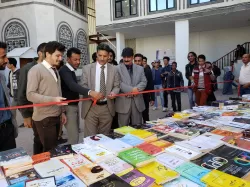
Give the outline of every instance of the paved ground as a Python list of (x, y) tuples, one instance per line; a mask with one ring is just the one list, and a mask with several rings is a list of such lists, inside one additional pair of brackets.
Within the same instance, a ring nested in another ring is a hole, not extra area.
[[(22, 147), (30, 154), (32, 154), (33, 146), (32, 148), (33, 142), (33, 136), (32, 129), (24, 128), (19, 128), (19, 135), (17, 139), (16, 138), (17, 145), (18, 147)], [(161, 111), (163, 109), (159, 108), (158, 110), (154, 111), (151, 108), (150, 111), (150, 119), (152, 120), (165, 116), (165, 113)], [(186, 93), (183, 93), (182, 96), (182, 109), (187, 109), (189, 106), (188, 101), (188, 97)], [(219, 90), (215, 92), (215, 93), (217, 100), (229, 99), (228, 98), (230, 97), (227, 95), (223, 95), (221, 94), (221, 90)], [(23, 120), (19, 112), (18, 113), (17, 118), (18, 124), (22, 124), (23, 122)], [(80, 133), (80, 142), (81, 142), (83, 137), (83, 133)], [(67, 137), (65, 128), (64, 130), (64, 135), (65, 139)], [(81, 128), (83, 128), (83, 121), (81, 121)], [(235, 89), (235, 94), (230, 96), (236, 96), (237, 94)], [(169, 97), (170, 102), (169, 103), (169, 107), (171, 101)], [(161, 101), (157, 102), (160, 103), (160, 102)]]

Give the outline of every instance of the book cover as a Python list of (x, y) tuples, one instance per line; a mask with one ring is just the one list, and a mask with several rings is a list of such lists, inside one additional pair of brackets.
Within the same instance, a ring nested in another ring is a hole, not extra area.
[(186, 161), (180, 158), (170, 154), (164, 153), (161, 154), (157, 156), (156, 155), (156, 160), (160, 163), (167, 167), (171, 169), (175, 169), (176, 168), (182, 164), (186, 162)]
[(9, 186), (5, 178), (1, 178), (3, 179), (0, 179), (0, 186), (3, 187), (8, 187)]
[(232, 132), (219, 129), (216, 129), (210, 132), (212, 133), (226, 137), (224, 136), (232, 136), (236, 138), (242, 137), (242, 133), (236, 133)]
[(27, 181), (25, 185), (25, 187), (56, 187), (55, 178), (56, 177), (47, 177), (49, 178), (38, 179), (31, 181)]
[(156, 140), (158, 141), (151, 142), (151, 144), (161, 148), (166, 148), (172, 145), (173, 143), (163, 140)]
[(100, 166), (107, 170), (108, 172), (112, 174), (117, 174), (115, 175), (120, 176), (133, 170), (134, 169), (133, 166), (132, 166), (126, 162), (117, 157), (114, 157), (110, 158), (100, 163)]
[(111, 175), (104, 169), (100, 166), (96, 165), (91, 167), (82, 166), (73, 170), (74, 174), (75, 173), (88, 187), (89, 185), (106, 178), (107, 177)]
[(163, 148), (156, 146), (150, 143), (144, 143), (142, 144), (137, 146), (137, 148), (138, 148), (151, 155), (155, 156), (163, 152), (164, 150)]
[(127, 134), (123, 137), (118, 139), (121, 140), (123, 142), (128, 144), (132, 146), (136, 146), (141, 144), (144, 143), (144, 140), (141, 139), (135, 136), (130, 134)]
[(130, 172), (126, 174), (121, 176), (121, 179), (125, 180), (124, 181), (132, 186), (137, 187), (146, 187), (151, 186), (154, 182), (156, 180), (142, 173), (137, 170), (133, 170), (131, 171)]
[(111, 133), (105, 135), (108, 137), (112, 139), (121, 138), (125, 135), (121, 134), (115, 132), (111, 132)]
[(187, 160), (191, 160), (195, 159), (200, 156), (202, 155), (202, 153), (198, 151), (193, 150), (177, 145), (173, 145), (165, 149), (166, 152), (170, 154), (172, 154), (179, 157), (184, 159)]
[(112, 139), (102, 134), (98, 134), (96, 135), (90, 136), (83, 139), (83, 141), (85, 144), (94, 145), (100, 145), (106, 141), (108, 141), (112, 140)]
[(135, 167), (140, 167), (149, 163), (153, 161), (154, 161), (155, 158), (152, 156), (146, 153), (138, 148), (133, 148), (119, 153), (118, 157), (127, 162)]
[(69, 172), (70, 170), (67, 166), (60, 161), (56, 159), (54, 159), (41, 163), (34, 165), (34, 168), (41, 177), (47, 177), (54, 176), (60, 174), (64, 172)]
[(240, 138), (236, 138), (232, 136), (226, 136), (228, 137), (224, 137), (222, 140), (227, 143), (247, 150), (250, 150), (250, 140), (248, 139)]
[(200, 135), (200, 134), (199, 130), (190, 128), (178, 128), (176, 129), (175, 129), (169, 133), (170, 135), (185, 139), (189, 139), (197, 136)]
[(134, 128), (129, 126), (124, 126), (116, 129), (114, 129), (114, 132), (125, 135), (126, 134), (127, 134), (137, 129)]
[(166, 125), (157, 125), (152, 128), (152, 129), (156, 131), (158, 131), (162, 133), (167, 134), (174, 129)]
[(150, 136), (154, 136), (155, 134), (151, 132), (144, 130), (139, 129), (135, 130), (129, 133), (131, 134), (138, 137), (142, 139), (146, 139), (150, 137)]
[(163, 184), (169, 181), (176, 179), (178, 176), (179, 178), (179, 173), (166, 167), (158, 162), (152, 162), (142, 167), (138, 168), (138, 170), (146, 175), (151, 177), (155, 179), (155, 183), (158, 184)]
[(233, 122), (243, 123), (246, 124), (250, 124), (250, 118), (242, 117), (237, 117), (233, 119)]
[(175, 170), (176, 171), (182, 175), (180, 176), (182, 176), (198, 184), (203, 187), (207, 186), (200, 180), (203, 176), (204, 176), (210, 172), (211, 171), (207, 169), (190, 162), (187, 162), (177, 167)]
[(51, 157), (51, 158), (58, 157), (58, 159), (62, 159), (68, 157), (66, 156), (72, 157), (74, 156), (72, 155), (76, 153), (72, 150), (72, 148), (70, 144), (66, 145), (59, 145), (50, 151)]
[(62, 162), (66, 164), (71, 170), (75, 169), (81, 166), (86, 166), (94, 164), (88, 160), (88, 159), (84, 157), (79, 154), (75, 154), (72, 158), (62, 159)]
[(225, 137), (223, 136), (209, 132), (207, 132), (199, 136), (203, 136), (216, 140), (214, 139), (218, 140), (221, 140)]
[(64, 173), (60, 175), (55, 176), (56, 182), (56, 186), (59, 187), (86, 187), (86, 185), (77, 177), (71, 172), (66, 172), (68, 173)]
[(225, 173), (217, 170), (212, 170), (211, 172), (201, 178), (201, 181), (209, 185), (209, 186), (218, 187), (228, 187), (226, 186), (235, 187), (250, 187), (250, 182), (236, 177)]
[(130, 185), (117, 176), (113, 174), (113, 175), (110, 176), (95, 183), (90, 185), (89, 187), (131, 187), (131, 185)]
[(50, 152), (46, 152), (38, 154), (32, 156), (33, 164), (33, 165), (43, 162), (50, 160)]
[(166, 136), (159, 139), (162, 140), (163, 140), (173, 143), (180, 141), (183, 141), (184, 139), (177, 137), (169, 135)]
[(101, 143), (100, 146), (101, 146), (106, 149), (116, 154), (124, 150), (126, 150), (132, 148), (132, 146), (118, 139), (112, 139)]
[(166, 136), (167, 134), (157, 131), (151, 128), (146, 130), (150, 132), (151, 132), (155, 134), (156, 134), (156, 135), (158, 138)]
[(201, 186), (181, 176), (179, 177), (178, 178), (163, 185), (163, 187), (199, 187)]

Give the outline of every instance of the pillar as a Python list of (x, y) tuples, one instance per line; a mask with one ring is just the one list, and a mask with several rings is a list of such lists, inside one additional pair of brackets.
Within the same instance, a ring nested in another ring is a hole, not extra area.
[(189, 22), (190, 21), (186, 20), (175, 21), (175, 57), (178, 67), (176, 68), (182, 72), (185, 84), (186, 86), (187, 84), (187, 80), (185, 77), (185, 67), (188, 62), (187, 57), (189, 50)]
[(116, 53), (118, 65), (120, 60), (121, 59), (121, 55), (122, 51), (125, 47), (125, 38), (123, 33), (117, 32), (116, 35)]

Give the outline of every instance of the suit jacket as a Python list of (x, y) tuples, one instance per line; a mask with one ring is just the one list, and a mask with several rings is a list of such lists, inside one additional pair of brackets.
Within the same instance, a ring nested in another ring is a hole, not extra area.
[[(129, 73), (125, 65), (121, 64), (117, 66), (121, 81), (120, 86), (121, 90), (119, 91), (122, 93), (130, 93), (134, 87), (136, 87), (140, 90), (138, 91), (142, 91), (146, 88), (147, 82), (144, 71), (144, 68), (135, 64), (133, 64), (133, 73), (132, 80)], [(137, 108), (139, 112), (141, 112), (145, 110), (145, 106), (142, 93), (141, 95), (137, 95), (134, 97), (120, 97), (116, 98), (116, 111), (119, 113), (124, 113), (124, 114), (128, 113), (131, 106), (131, 102), (133, 98), (134, 100)]]
[[(108, 63), (107, 64), (107, 71), (106, 90), (106, 95), (108, 95), (112, 92), (116, 94), (118, 94), (120, 90), (120, 78), (118, 73), (116, 67)], [(80, 85), (83, 87), (88, 88), (91, 90), (95, 90), (96, 67), (96, 63), (90, 63), (92, 64), (85, 65), (82, 70), (82, 76), (80, 81)], [(88, 112), (93, 103), (90, 99), (89, 101), (84, 101), (82, 104), (82, 119), (85, 119)], [(115, 116), (115, 107), (114, 100), (110, 99), (107, 99), (107, 103), (109, 111), (112, 116)], [(87, 97), (85, 96), (84, 96), (85, 98)]]

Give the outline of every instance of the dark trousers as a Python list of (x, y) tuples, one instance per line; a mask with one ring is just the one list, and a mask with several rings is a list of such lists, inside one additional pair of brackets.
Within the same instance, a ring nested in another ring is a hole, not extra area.
[(142, 112), (143, 122), (145, 125), (146, 121), (149, 121), (149, 105), (150, 99), (149, 94), (143, 94), (143, 97), (145, 105), (145, 110)]
[(246, 88), (243, 88), (242, 84), (240, 87), (240, 96), (244, 95), (245, 94), (250, 94), (250, 87)]
[(166, 91), (164, 91), (164, 107), (167, 108), (168, 108), (168, 92)]
[(7, 150), (16, 148), (16, 143), (15, 139), (14, 126), (12, 123), (11, 119), (5, 122), (0, 125), (0, 153), (1, 151), (5, 151)]
[[(170, 93), (172, 102), (172, 107), (174, 112), (179, 111), (181, 111), (181, 93), (179, 92), (175, 92), (171, 91)], [(176, 100), (177, 102), (178, 111), (176, 108)]]
[(57, 146), (58, 140), (58, 136), (60, 129), (60, 117), (48, 117), (40, 121), (35, 121), (33, 122), (34, 140), (34, 152), (37, 152), (34, 154), (38, 154), (40, 153), (49, 151)]

